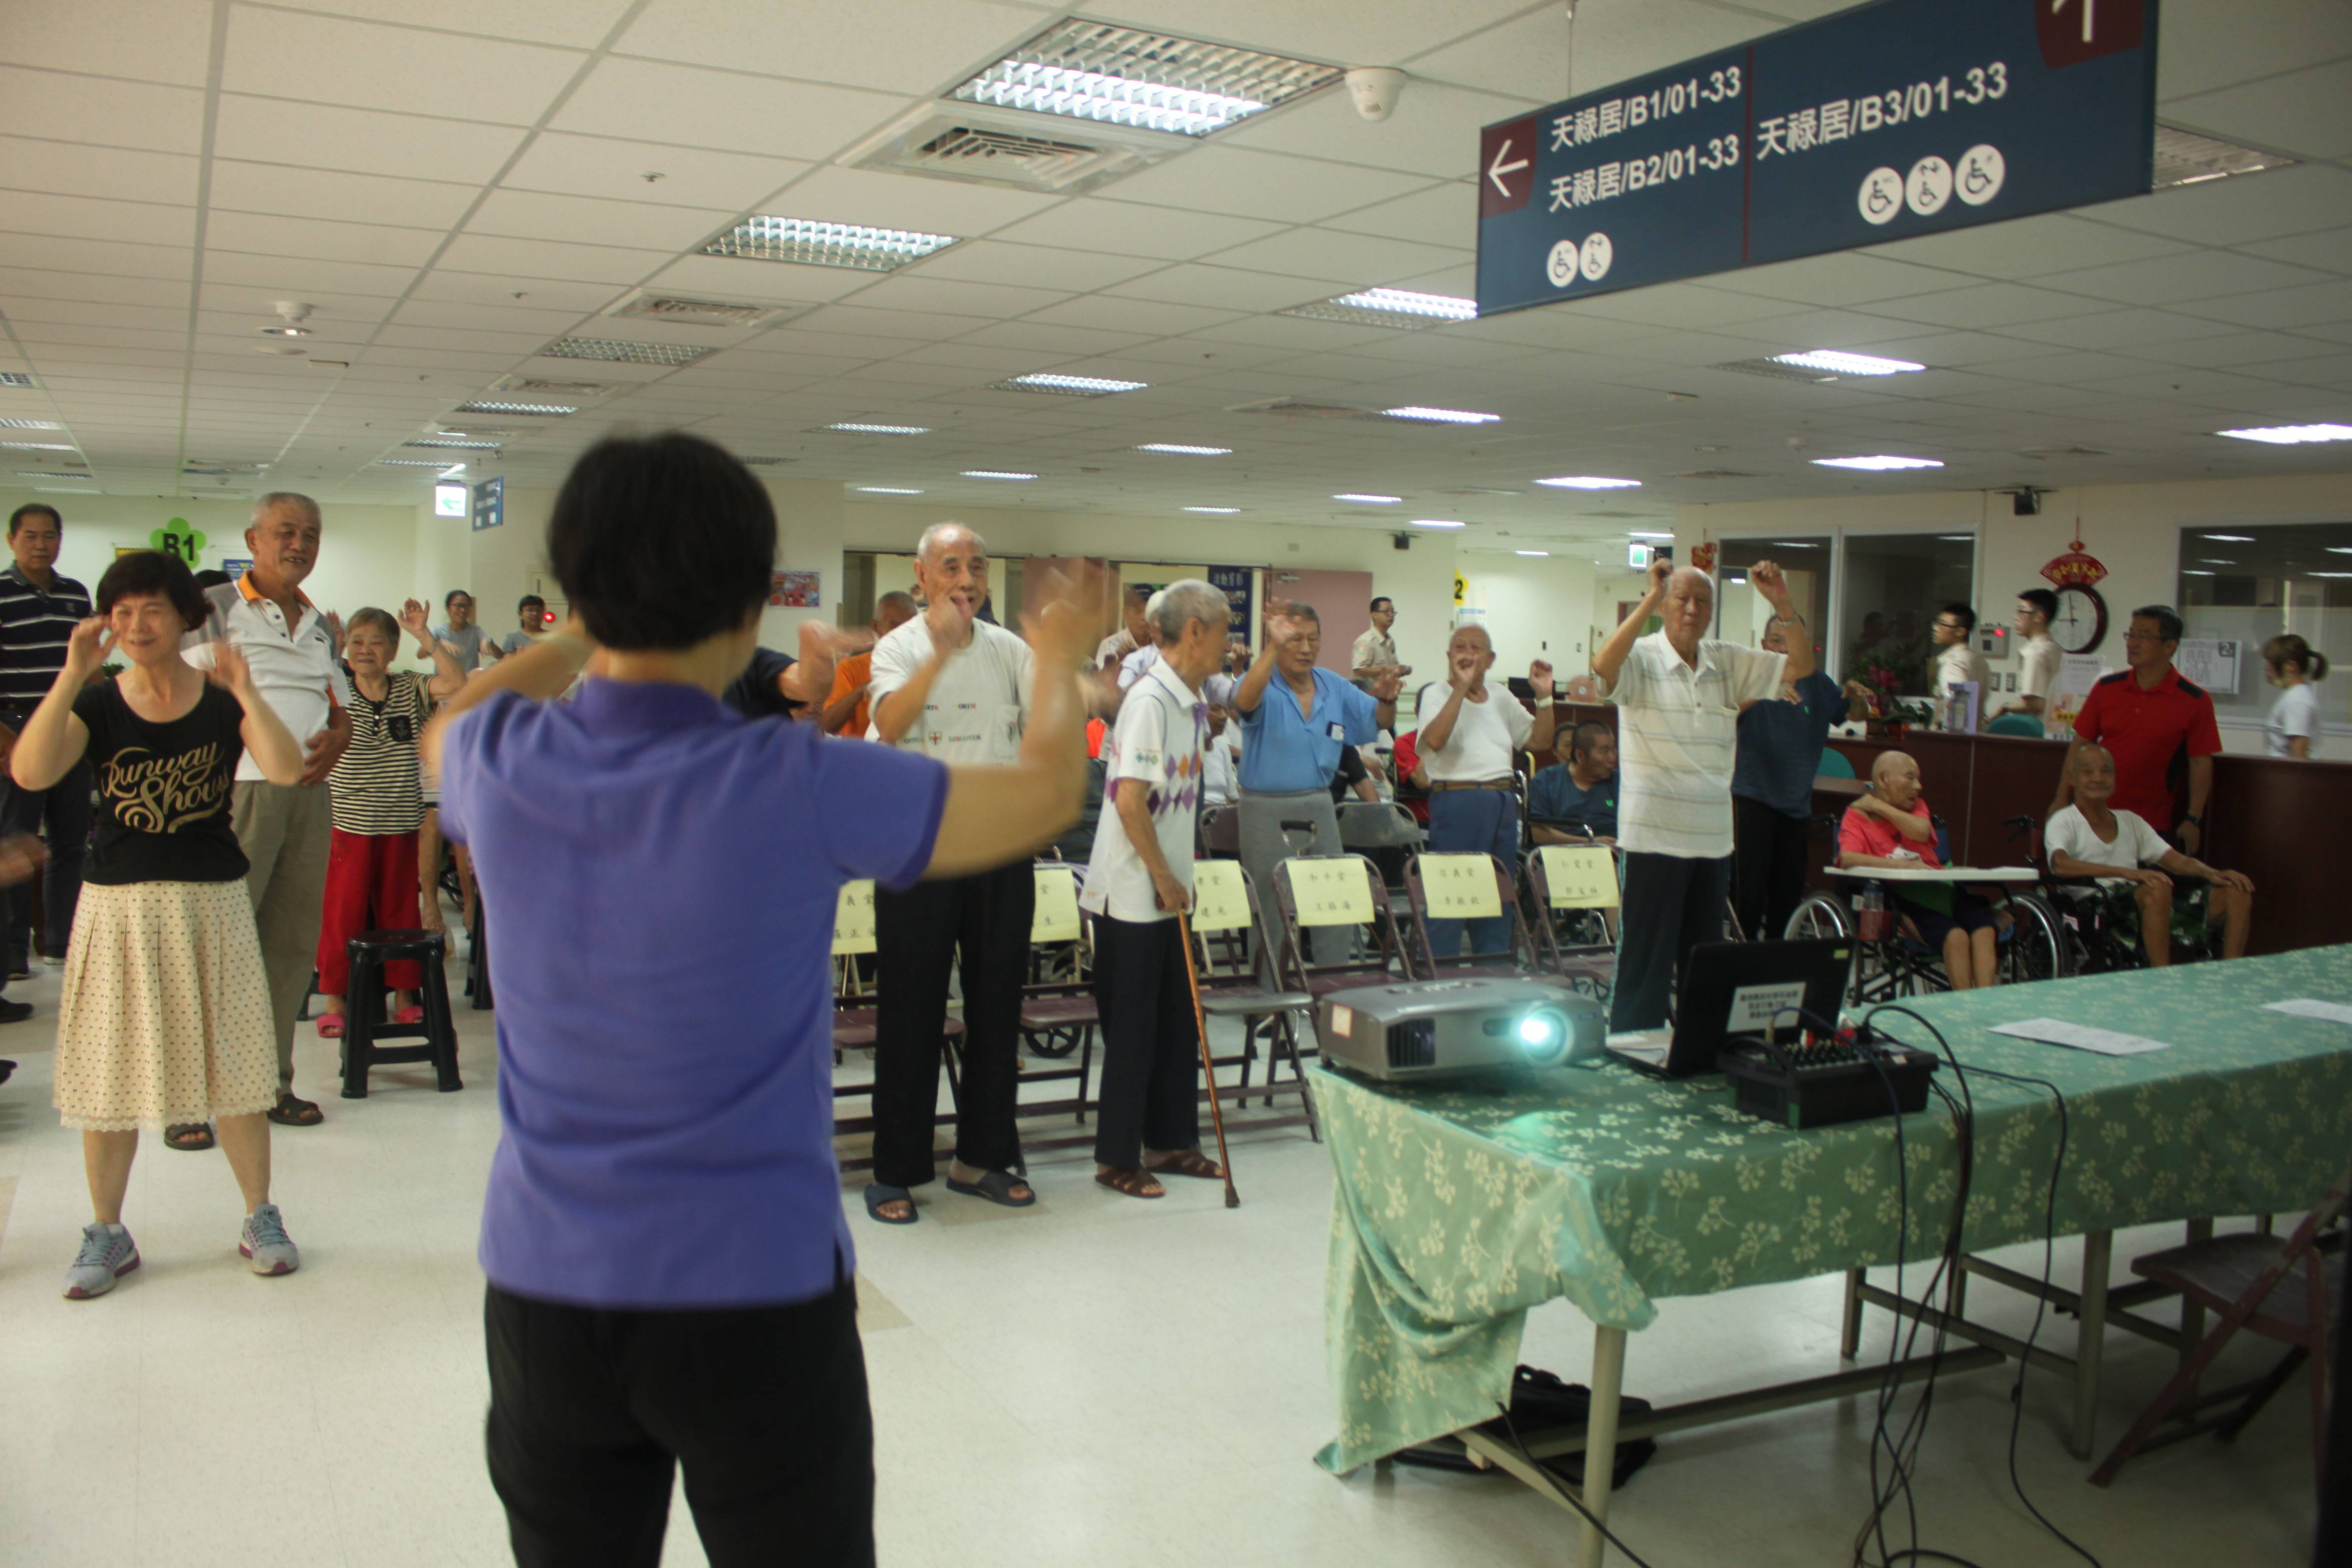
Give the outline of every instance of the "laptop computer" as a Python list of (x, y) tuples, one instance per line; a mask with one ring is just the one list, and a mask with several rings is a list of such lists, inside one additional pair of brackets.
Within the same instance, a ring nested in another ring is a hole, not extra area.
[(1604, 1042), (1611, 1056), (1653, 1076), (1678, 1079), (1713, 1072), (1730, 1035), (1762, 1035), (1778, 1016), (1780, 1029), (1794, 1032), (1799, 1023), (1791, 1009), (1801, 1007), (1821, 1018), (1835, 1018), (1843, 996), (1855, 945), (1848, 940), (1706, 943), (1695, 948), (1682, 969), (1679, 998), (1672, 1027), (1611, 1034)]

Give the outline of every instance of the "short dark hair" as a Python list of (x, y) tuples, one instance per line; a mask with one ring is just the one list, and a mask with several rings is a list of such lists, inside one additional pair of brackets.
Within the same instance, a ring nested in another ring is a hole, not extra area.
[(2177, 643), (2180, 640), (2185, 625), (2179, 612), (2173, 606), (2159, 604), (2139, 606), (2133, 611), (2130, 618), (2134, 620), (2144, 618), (2154, 620), (2158, 625), (2159, 640)]
[(472, 596), (468, 591), (462, 588), (451, 589), (445, 596), (445, 610), (458, 597), (463, 596), (471, 600)]
[(1376, 613), (1385, 605), (1390, 606), (1393, 611), (1393, 600), (1387, 596), (1379, 596), (1372, 599), (1370, 604), (1370, 612)]
[(1964, 603), (1953, 602), (1939, 607), (1938, 616), (1951, 616), (1959, 622), (1964, 635), (1972, 634), (1975, 628), (1978, 617), (1973, 608)]
[(2032, 588), (2020, 592), (2016, 596), (2019, 601), (2031, 605), (2046, 618), (2054, 618), (2058, 605), (2056, 594), (2053, 590), (2045, 588)]
[(1570, 757), (1589, 754), (1601, 740), (1613, 734), (1610, 726), (1596, 721), (1587, 721), (1577, 724), (1571, 732), (1570, 746)]
[(62, 531), (62, 517), (56, 508), (47, 503), (29, 502), (16, 508), (10, 516), (7, 531), (10, 538), (14, 537), (24, 519), (32, 514), (45, 514)]
[(143, 548), (117, 557), (100, 578), (95, 593), (95, 608), (100, 615), (110, 615), (115, 603), (125, 596), (155, 595), (167, 597), (181, 616), (185, 630), (193, 631), (204, 626), (210, 608), (187, 563), (174, 553)]
[(607, 437), (577, 460), (556, 499), (547, 532), (550, 564), (590, 636), (602, 646), (623, 650), (681, 650), (738, 627), (768, 599), (777, 549), (778, 528), (769, 493), (740, 461), (704, 437), (673, 430), (648, 437)]
[(533, 605), (545, 609), (545, 600), (538, 595), (525, 595), (518, 602), (517, 607), (519, 612), (523, 608)]
[(402, 641), (400, 624), (390, 612), (377, 606), (363, 606), (352, 614), (345, 621), (345, 636), (363, 626), (374, 626), (388, 638), (396, 653)]

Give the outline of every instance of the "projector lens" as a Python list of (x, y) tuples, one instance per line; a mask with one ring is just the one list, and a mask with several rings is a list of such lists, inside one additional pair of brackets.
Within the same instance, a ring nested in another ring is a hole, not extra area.
[(1557, 1037), (1557, 1028), (1553, 1020), (1547, 1015), (1536, 1014), (1523, 1018), (1518, 1025), (1518, 1035), (1521, 1041), (1531, 1048), (1539, 1048), (1552, 1042)]
[(1517, 1039), (1531, 1064), (1547, 1067), (1558, 1065), (1566, 1059), (1570, 1040), (1569, 1022), (1564, 1014), (1556, 1007), (1539, 1007), (1522, 1016), (1515, 1028)]

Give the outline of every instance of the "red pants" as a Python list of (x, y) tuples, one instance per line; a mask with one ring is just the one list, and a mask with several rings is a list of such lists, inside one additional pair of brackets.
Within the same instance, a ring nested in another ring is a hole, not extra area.
[[(332, 829), (317, 963), (319, 993), (325, 995), (345, 995), (349, 977), (348, 940), (369, 931), (415, 929), (420, 921), (418, 832), (362, 836)], [(394, 961), (383, 965), (383, 983), (388, 989), (414, 991), (421, 985), (421, 967), (415, 961)]]

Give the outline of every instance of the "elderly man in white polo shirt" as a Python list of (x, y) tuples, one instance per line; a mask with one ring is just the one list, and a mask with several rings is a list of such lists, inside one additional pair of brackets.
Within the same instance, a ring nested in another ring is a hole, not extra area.
[[(1731, 795), (1738, 715), (1742, 703), (1777, 699), (1783, 680), (1801, 681), (1816, 668), (1811, 633), (1794, 608), (1780, 568), (1767, 561), (1748, 568), (1748, 579), (1790, 633), (1786, 656), (1706, 637), (1713, 620), (1714, 589), (1706, 573), (1654, 561), (1644, 599), (1594, 653), (1591, 673), (1620, 710), (1621, 784), (1618, 838), (1625, 858), (1620, 942), (1610, 1019), (1612, 1030), (1646, 1029), (1664, 1024), (1677, 966), (1696, 944), (1721, 940), (1734, 843)], [(1644, 637), (1639, 629), (1653, 613), (1663, 614), (1663, 630)]]
[[(299, 587), (318, 560), (322, 524), (318, 502), (295, 492), (272, 492), (257, 500), (245, 538), (254, 563), (239, 582), (209, 590), (211, 616), (204, 630), (192, 634), (184, 656), (193, 666), (210, 668), (212, 642), (226, 639), (241, 651), (266, 701), (309, 750), (305, 770), (296, 784), (269, 784), (248, 753), (238, 762), (232, 802), (232, 823), (249, 864), (247, 879), (270, 996), (279, 1062), (280, 1093), (268, 1119), (284, 1126), (314, 1126), (323, 1118), (317, 1105), (292, 1095), (295, 1026), (315, 963), (331, 833), (330, 773), (351, 742), (352, 721), (342, 702), (337, 666), (342, 637), (339, 618), (316, 607)], [(209, 1147), (208, 1142), (176, 1138), (169, 1128), (166, 1140), (177, 1147)]]

